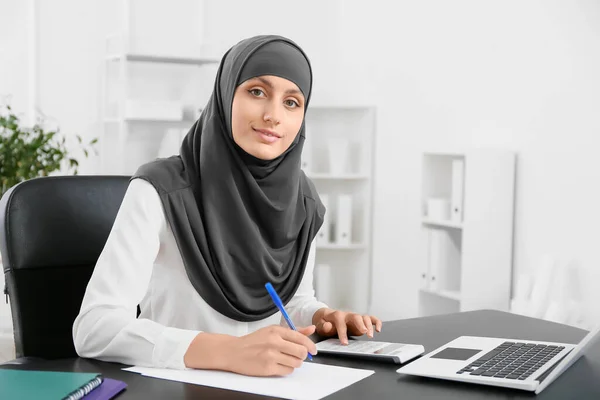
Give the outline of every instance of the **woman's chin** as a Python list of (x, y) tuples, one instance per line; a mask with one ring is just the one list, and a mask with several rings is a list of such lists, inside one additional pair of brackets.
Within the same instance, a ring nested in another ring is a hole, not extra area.
[(272, 147), (267, 145), (259, 144), (254, 147), (252, 152), (249, 153), (255, 157), (265, 161), (269, 161), (274, 159), (278, 157), (279, 153)]

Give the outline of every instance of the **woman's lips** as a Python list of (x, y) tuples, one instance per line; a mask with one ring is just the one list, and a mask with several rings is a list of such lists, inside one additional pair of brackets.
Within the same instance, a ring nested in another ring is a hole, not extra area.
[(265, 143), (273, 143), (277, 141), (277, 140), (281, 138), (278, 134), (272, 131), (263, 129), (259, 129), (253, 128), (253, 129)]

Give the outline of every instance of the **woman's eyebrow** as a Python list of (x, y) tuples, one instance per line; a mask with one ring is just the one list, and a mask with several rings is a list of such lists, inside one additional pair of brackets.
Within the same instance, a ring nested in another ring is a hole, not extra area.
[[(256, 79), (260, 81), (270, 88), (270, 89), (274, 89), (274, 85), (267, 79), (262, 77), (257, 77)], [(301, 91), (297, 89), (289, 89), (285, 91), (285, 94), (301, 94)]]

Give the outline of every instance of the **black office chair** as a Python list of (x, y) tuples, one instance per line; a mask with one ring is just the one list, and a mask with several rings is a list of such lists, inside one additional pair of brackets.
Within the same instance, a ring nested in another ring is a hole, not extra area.
[(49, 359), (73, 357), (77, 356), (72, 339), (72, 324), (79, 311), (85, 290), (97, 260), (104, 246), (129, 183), (129, 176), (61, 176), (38, 178), (19, 183), (5, 194), (0, 202), (0, 245), (8, 294), (10, 298), (17, 358), (22, 357), (36, 357)]

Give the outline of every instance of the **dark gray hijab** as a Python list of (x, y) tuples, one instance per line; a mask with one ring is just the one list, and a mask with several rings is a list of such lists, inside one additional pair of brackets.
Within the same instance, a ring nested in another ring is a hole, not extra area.
[(309, 60), (301, 49), (289, 39), (278, 36), (257, 36), (240, 42), (227, 51), (220, 63), (213, 91), (206, 107), (183, 141), (179, 155), (144, 164), (131, 179), (142, 178), (151, 183), (159, 193), (169, 225), (174, 234), (188, 276), (193, 287), (212, 308), (226, 316), (239, 321), (258, 321), (278, 312), (263, 285), (271, 281), (285, 304), (293, 297), (303, 277), (311, 244), (322, 223), (325, 210), (312, 183), (299, 168), (305, 137), (304, 120), (296, 139), (283, 154), (272, 160), (261, 160), (245, 152), (234, 142), (231, 130), (231, 112), (234, 93), (238, 85), (250, 78), (262, 75), (274, 75), (293, 81), (305, 95), (305, 112), (309, 102), (312, 85), (312, 74)]

